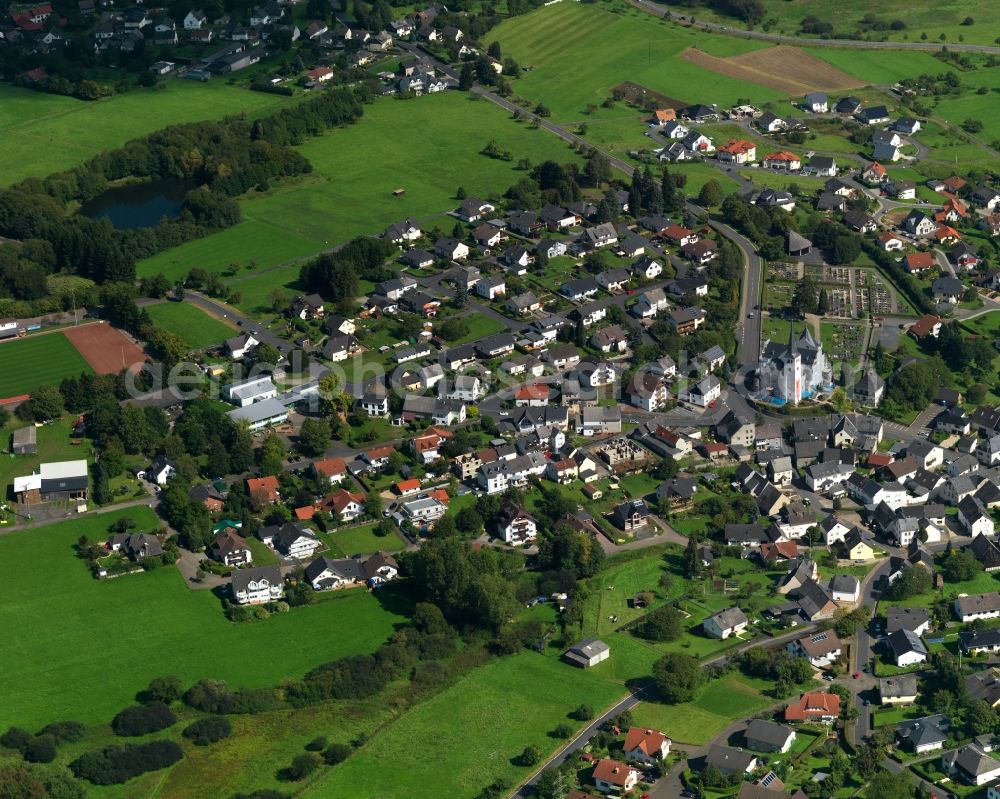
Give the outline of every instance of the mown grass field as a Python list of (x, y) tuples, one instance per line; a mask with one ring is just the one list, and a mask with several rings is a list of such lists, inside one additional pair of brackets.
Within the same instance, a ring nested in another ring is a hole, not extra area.
[(888, 84), (906, 77), (916, 77), (922, 74), (938, 74), (948, 68), (946, 64), (933, 56), (932, 52), (821, 47), (806, 47), (808, 53), (873, 84)]
[[(876, 5), (864, 0), (849, 0), (833, 5), (823, 0), (764, 0), (765, 20), (770, 21), (769, 32), (790, 35), (801, 35), (801, 20), (810, 15), (833, 25), (832, 36), (853, 35), (862, 32), (860, 24), (866, 15), (874, 12), (878, 20), (887, 24), (899, 19), (906, 24), (902, 31), (887, 30), (871, 34), (873, 39), (887, 38), (891, 41), (921, 42), (923, 33), (927, 34), (926, 42), (950, 44), (961, 41), (960, 36), (966, 43), (993, 44), (1000, 22), (1000, 9), (991, 3), (976, 2), (972, 0), (944, 0), (937, 2), (930, 0), (886, 0)], [(733, 17), (717, 15), (706, 7), (698, 7), (695, 14), (699, 20), (719, 21), (737, 30), (746, 26)], [(975, 24), (965, 26), (961, 23), (970, 16)], [(939, 40), (940, 33), (947, 35), (944, 41)]]
[(738, 673), (734, 673), (722, 679), (712, 682), (691, 702), (674, 705), (666, 705), (653, 701), (640, 703), (632, 712), (636, 725), (648, 726), (661, 730), (674, 740), (685, 744), (702, 745), (713, 739), (735, 720), (751, 715), (777, 702), (761, 693), (766, 686), (762, 681), (754, 680)]
[(5, 144), (0, 150), (0, 185), (7, 185), (28, 177), (39, 177), (70, 168), (101, 152), (121, 146), (127, 141), (177, 123), (221, 118), (231, 114), (246, 113), (252, 117), (262, 115), (288, 102), (288, 98), (229, 85), (224, 79), (201, 83), (174, 78), (166, 81), (167, 88), (161, 91), (133, 88), (128, 93), (92, 102), (38, 92), (8, 85), (0, 85), (0, 133)]
[[(576, 154), (552, 134), (509, 121), (509, 115), (492, 104), (455, 92), (405, 101), (386, 97), (367, 107), (362, 121), (305, 143), (299, 148), (315, 168), (308, 177), (273, 187), (266, 195), (253, 195), (242, 202), (243, 222), (226, 231), (162, 253), (138, 264), (139, 275), (166, 274), (171, 280), (181, 277), (194, 265), (215, 272), (227, 271), (234, 261), (244, 267), (226, 280), (241, 294), (240, 307), (251, 312), (269, 303), (269, 296), (276, 287), (293, 292), (299, 271), (299, 264), (263, 271), (364, 234), (376, 235), (392, 222), (411, 217), (421, 222), (457, 207), (456, 192), (461, 185), (471, 197), (502, 193), (524, 173), (517, 171), (516, 160), (526, 157), (536, 164), (547, 159), (567, 162), (579, 160)], [(492, 138), (512, 153), (513, 161), (493, 160), (479, 153)], [(403, 197), (391, 196), (396, 187), (407, 190)]]
[(562, 721), (568, 721), (567, 714), (585, 700), (599, 713), (623, 695), (624, 689), (603, 679), (606, 663), (586, 672), (537, 653), (524, 651), (474, 670), (449, 688), (410, 711), (382, 731), (360, 751), (300, 794), (311, 799), (355, 794), (371, 799), (438, 799), (443, 796), (470, 799), (496, 779), (506, 777), (512, 784), (528, 775), (533, 769), (514, 764), (525, 746), (535, 743), (546, 755), (562, 743), (546, 734)]
[(235, 328), (210, 315), (191, 303), (170, 301), (145, 307), (155, 325), (179, 335), (191, 349), (203, 349), (217, 345), (235, 334)]
[(324, 537), (331, 547), (333, 557), (351, 557), (358, 554), (367, 554), (379, 551), (395, 552), (404, 548), (403, 540), (395, 533), (382, 537), (375, 534), (376, 523), (329, 532)]
[(57, 385), (64, 377), (93, 372), (82, 356), (60, 331), (0, 342), (0, 398), (29, 393), (40, 385)]
[(228, 680), (234, 686), (267, 686), (289, 677), (298, 677), (317, 664), (351, 654), (370, 652), (391, 635), (394, 625), (403, 619), (392, 590), (372, 595), (360, 592), (325, 598), (315, 604), (264, 620), (237, 625), (226, 621), (217, 598), (209, 591), (189, 591), (178, 570), (172, 567), (107, 581), (93, 580), (85, 563), (76, 558), (72, 546), (81, 535), (102, 539), (116, 519), (129, 515), (141, 530), (157, 529), (159, 522), (149, 508), (139, 507), (74, 520), (0, 537), (0, 626), (8, 632), (1, 660), (5, 677), (0, 693), (6, 723), (37, 727), (54, 720), (70, 718), (89, 723), (106, 722), (155, 676), (177, 674), (186, 684), (205, 677)]
[[(725, 77), (675, 57), (688, 47), (696, 47), (712, 55), (724, 57), (749, 52), (768, 45), (720, 35), (716, 36), (675, 26), (626, 5), (604, 6), (561, 2), (500, 23), (487, 38), (500, 42), (505, 55), (509, 55), (531, 71), (511, 84), (516, 94), (548, 105), (556, 122), (587, 120), (583, 113), (588, 103), (599, 105), (611, 95), (611, 88), (627, 80), (686, 103), (717, 103), (721, 106), (732, 105), (740, 98), (752, 96), (756, 102), (781, 99), (780, 93)], [(615, 105), (619, 116), (628, 108), (623, 102)]]

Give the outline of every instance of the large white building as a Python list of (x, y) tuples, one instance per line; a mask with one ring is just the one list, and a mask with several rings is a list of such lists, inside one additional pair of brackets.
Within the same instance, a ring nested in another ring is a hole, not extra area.
[(796, 340), (792, 323), (787, 345), (770, 340), (765, 343), (758, 369), (759, 388), (763, 396), (794, 405), (813, 396), (820, 390), (832, 384), (832, 369), (821, 343), (814, 340), (807, 327)]

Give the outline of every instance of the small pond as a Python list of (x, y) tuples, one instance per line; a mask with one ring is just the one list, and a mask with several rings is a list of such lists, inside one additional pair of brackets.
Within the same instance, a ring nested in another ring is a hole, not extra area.
[(116, 229), (123, 230), (154, 226), (164, 217), (171, 219), (180, 215), (185, 194), (197, 186), (197, 181), (185, 180), (156, 180), (149, 182), (132, 184), (109, 189), (81, 206), (79, 212), (93, 219), (107, 218)]

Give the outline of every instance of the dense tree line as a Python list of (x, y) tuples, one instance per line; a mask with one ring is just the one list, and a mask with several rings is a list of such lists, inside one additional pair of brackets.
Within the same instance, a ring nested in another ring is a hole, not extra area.
[(176, 723), (177, 718), (167, 705), (161, 702), (151, 702), (144, 705), (138, 705), (126, 708), (117, 714), (112, 721), (111, 726), (116, 735), (127, 737), (132, 737), (145, 735), (165, 729)]
[(145, 743), (110, 746), (84, 753), (68, 765), (75, 776), (97, 785), (121, 784), (146, 772), (159, 770), (174, 764), (183, 757), (182, 749), (177, 743), (167, 740), (156, 740)]

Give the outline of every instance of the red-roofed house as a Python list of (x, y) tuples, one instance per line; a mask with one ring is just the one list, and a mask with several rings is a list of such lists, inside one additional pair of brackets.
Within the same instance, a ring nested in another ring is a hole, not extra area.
[(666, 108), (662, 109), (656, 109), (654, 112), (654, 122), (659, 125), (663, 125), (668, 122), (676, 120), (676, 110), (672, 108)]
[(334, 72), (331, 68), (323, 66), (324, 67), (318, 67), (308, 72), (307, 75), (310, 80), (318, 82), (324, 82), (330, 80), (334, 76)]
[(768, 564), (777, 563), (798, 557), (799, 552), (797, 542), (793, 541), (782, 541), (774, 543), (764, 543), (760, 545), (760, 556), (762, 561)]
[(419, 492), (421, 484), (419, 479), (414, 478), (402, 481), (395, 484), (394, 489), (400, 496), (407, 496)]
[(450, 501), (450, 497), (445, 489), (437, 489), (432, 491), (428, 492), (428, 496), (437, 500), (447, 507)]
[(947, 190), (953, 193), (956, 193), (966, 186), (966, 181), (958, 176), (952, 176), (942, 181)]
[(313, 473), (318, 477), (324, 477), (332, 484), (338, 483), (345, 477), (347, 470), (345, 461), (339, 457), (314, 461), (312, 467)]
[(747, 140), (739, 139), (731, 141), (717, 150), (717, 158), (721, 161), (732, 163), (741, 164), (749, 163), (756, 160), (756, 145), (752, 142)]
[(788, 151), (780, 151), (765, 155), (762, 162), (763, 168), (784, 171), (797, 171), (801, 169), (801, 162), (800, 157)]
[(724, 443), (705, 443), (698, 446), (698, 449), (701, 454), (711, 460), (715, 460), (725, 458), (728, 452), (728, 445)]
[(933, 255), (929, 252), (913, 252), (905, 256), (904, 261), (904, 266), (909, 273), (913, 274), (918, 274), (936, 267), (936, 263)]
[(610, 793), (629, 792), (634, 789), (638, 781), (638, 773), (636, 769), (624, 763), (610, 759), (600, 759), (594, 768), (593, 777), (596, 788), (603, 793)]
[(797, 702), (787, 706), (784, 713), (785, 721), (790, 722), (799, 722), (803, 721), (816, 722), (831, 722), (839, 716), (840, 710), (840, 699), (837, 695), (824, 692), (805, 692)]
[(336, 516), (342, 521), (350, 521), (363, 514), (365, 497), (363, 493), (350, 492), (344, 489), (338, 489), (325, 497), (320, 506), (325, 510)]
[(867, 465), (873, 468), (884, 468), (893, 462), (894, 458), (893, 456), (887, 453), (871, 452), (867, 458)]
[(662, 236), (667, 239), (672, 243), (678, 246), (682, 246), (695, 243), (699, 240), (698, 234), (691, 230), (679, 225), (673, 224), (666, 228)]
[(295, 509), (294, 514), (297, 520), (302, 521), (307, 521), (312, 519), (315, 514), (316, 510), (315, 506), (311, 505), (307, 505)]
[(937, 338), (940, 332), (942, 322), (940, 317), (933, 315), (925, 315), (912, 325), (911, 325), (908, 332), (915, 338), (919, 340), (929, 335)]
[(969, 215), (968, 208), (962, 201), (956, 198), (952, 198), (946, 202), (941, 211), (937, 212), (934, 217), (935, 221), (952, 223), (957, 222)]
[(251, 478), (246, 481), (248, 493), (252, 501), (258, 506), (276, 503), (280, 497), (279, 487), (277, 478), (273, 476), (267, 476), (260, 478)]
[(388, 464), (389, 458), (394, 451), (394, 447), (386, 445), (387, 446), (376, 447), (369, 450), (362, 454), (362, 458), (373, 468), (382, 468)]
[(861, 180), (870, 185), (878, 185), (882, 182), (886, 175), (886, 170), (879, 162), (873, 162), (860, 173)]
[(961, 240), (961, 236), (954, 228), (943, 224), (938, 226), (934, 233), (934, 238), (941, 244), (954, 244)]
[(669, 754), (671, 742), (669, 738), (661, 732), (647, 728), (631, 727), (627, 733), (624, 745), (624, 754), (627, 759), (652, 765), (663, 759)]
[(887, 252), (903, 250), (904, 245), (904, 241), (896, 234), (889, 231), (886, 231), (878, 234), (877, 238), (883, 250)]
[(521, 407), (525, 406), (534, 407), (548, 406), (549, 402), (550, 391), (548, 385), (544, 384), (535, 384), (518, 387), (515, 391), (514, 397), (516, 406)]
[(413, 438), (411, 442), (412, 449), (416, 455), (420, 456), (425, 464), (432, 462), (439, 457), (439, 449), (446, 441), (452, 437), (452, 433), (440, 428), (432, 427), (420, 435)]

